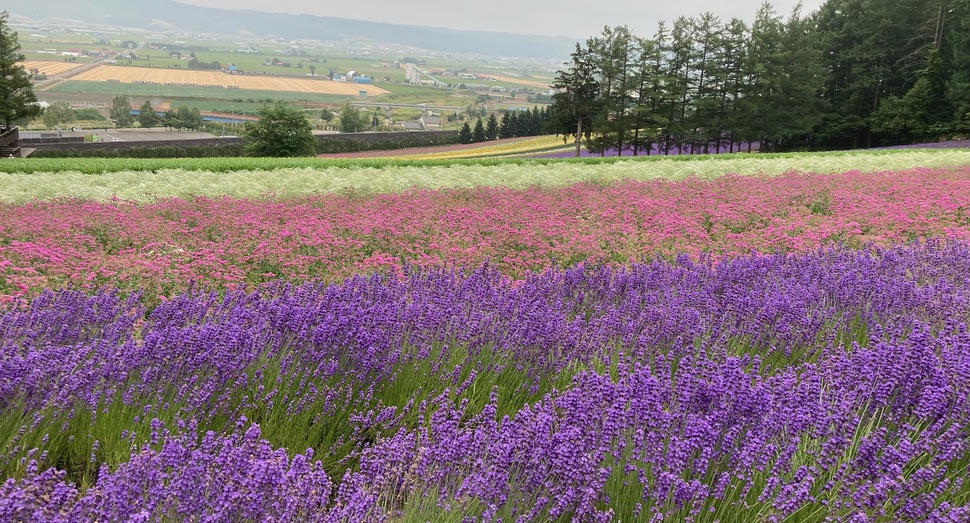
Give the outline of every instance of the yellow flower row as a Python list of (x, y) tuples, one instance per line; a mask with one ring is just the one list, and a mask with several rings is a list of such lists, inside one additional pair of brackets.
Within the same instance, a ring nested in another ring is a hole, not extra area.
[(401, 156), (398, 158), (415, 159), (453, 159), (498, 156), (516, 155), (549, 150), (563, 145), (562, 137), (554, 135), (546, 135), (537, 137), (498, 144), (489, 145), (486, 141), (479, 147), (457, 150)]

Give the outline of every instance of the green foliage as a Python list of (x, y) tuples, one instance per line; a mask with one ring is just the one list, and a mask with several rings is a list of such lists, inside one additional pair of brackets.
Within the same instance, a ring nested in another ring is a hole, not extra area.
[[(960, 27), (966, 27), (965, 16), (958, 6), (967, 2), (952, 3), (955, 10), (949, 14), (937, 0), (830, 0), (821, 6), (815, 18), (815, 38), (822, 46), (822, 62), (825, 72), (824, 97), (831, 107), (824, 114), (819, 132), (823, 145), (830, 147), (862, 147), (879, 145), (881, 141), (892, 143), (908, 141), (922, 132), (920, 102), (914, 99), (918, 94), (902, 102), (908, 90), (915, 88), (914, 81), (927, 66), (933, 49), (939, 49), (942, 56), (950, 56), (958, 62), (970, 49), (950, 45)], [(942, 62), (936, 80), (949, 76), (950, 66)], [(927, 95), (926, 86), (919, 86), (919, 98)]]
[(501, 139), (505, 139), (510, 138), (514, 136), (514, 122), (513, 124), (514, 113), (506, 112), (502, 117), (499, 131), (498, 136)]
[(106, 120), (105, 116), (96, 108), (86, 107), (88, 108), (74, 109), (74, 113), (76, 120), (83, 121), (102, 121)]
[(138, 123), (143, 128), (151, 128), (157, 126), (161, 123), (162, 119), (157, 113), (149, 100), (145, 100), (139, 110)]
[(37, 100), (28, 74), (20, 63), (25, 60), (25, 56), (20, 52), (21, 48), (18, 39), (18, 34), (10, 29), (7, 23), (9, 16), (8, 11), (2, 11), (0, 15), (0, 119), (5, 127), (9, 127), (35, 118), (41, 114), (41, 107), (36, 104)]
[(945, 130), (946, 124), (953, 113), (946, 95), (946, 81), (944, 74), (942, 60), (935, 48), (930, 53), (927, 68), (920, 72), (920, 76), (912, 88), (903, 97), (891, 96), (883, 100), (878, 109), (871, 116), (871, 127), (874, 132), (884, 135), (897, 142), (902, 142), (934, 139)]
[(75, 120), (75, 113), (68, 102), (59, 100), (52, 103), (45, 109), (41, 117), (43, 123), (48, 129), (52, 129), (56, 128), (62, 124), (66, 124)]
[[(145, 147), (144, 146), (72, 149), (69, 144), (63, 149), (41, 149), (31, 155), (31, 159), (50, 158), (201, 158), (224, 157), (238, 157), (244, 155), (244, 147), (241, 142), (216, 145), (197, 146), (187, 142), (183, 142), (178, 145)], [(358, 139), (354, 136), (329, 135), (315, 141), (316, 153), (329, 154), (378, 150), (390, 150), (452, 144), (457, 143), (457, 132), (445, 132), (411, 133), (388, 133), (376, 138), (372, 135), (362, 135), (368, 139)], [(257, 160), (246, 160), (252, 162)]]
[(309, 156), (315, 153), (316, 140), (313, 135), (311, 126), (304, 113), (288, 106), (282, 102), (278, 102), (273, 105), (264, 106), (260, 111), (260, 120), (255, 123), (247, 123), (245, 133), (248, 140), (245, 148), (247, 156), (272, 157), (292, 157)]
[(109, 111), (109, 117), (117, 128), (127, 128), (132, 127), (135, 119), (131, 112), (131, 107), (129, 97), (120, 95), (113, 98), (111, 107)]
[(484, 142), (486, 139), (486, 135), (484, 126), (483, 122), (481, 118), (479, 118), (476, 123), (473, 130), (472, 135), (472, 141), (476, 143), (480, 142)]
[(465, 121), (460, 129), (459, 128), (458, 139), (459, 143), (464, 144), (468, 144), (473, 143), (474, 139), (473, 131), (471, 127), (467, 121)]
[(401, 132), (363, 135), (365, 139), (360, 139), (356, 136), (328, 135), (322, 136), (317, 141), (317, 153), (324, 154), (331, 154), (380, 150), (391, 150), (439, 145), (458, 144), (458, 133), (453, 131), (447, 132)]
[(367, 118), (356, 108), (351, 105), (350, 102), (346, 102), (342, 108), (339, 115), (340, 121), (340, 132), (347, 133), (363, 132), (368, 126)]
[(498, 139), (499, 134), (499, 124), (497, 119), (494, 113), (489, 115), (489, 116), (486, 122), (484, 131), (486, 140), (490, 141)]
[(164, 158), (196, 158), (237, 157), (242, 156), (244, 152), (243, 144), (238, 143), (223, 145), (197, 146), (175, 146), (104, 148), (77, 150), (79, 149), (44, 149), (36, 151), (30, 156), (34, 159), (53, 158), (139, 158), (143, 159)]
[(203, 119), (198, 108), (191, 108), (185, 105), (181, 105), (174, 110), (166, 111), (162, 121), (167, 127), (179, 129), (188, 129), (195, 130), (200, 129), (203, 125)]
[[(560, 70), (552, 88), (559, 90), (553, 97), (552, 111), (553, 115), (551, 126), (554, 132), (563, 135), (566, 140), (571, 136), (575, 138), (576, 148), (576, 156), (579, 156), (583, 138), (589, 138), (591, 131), (588, 123), (600, 110), (600, 84), (596, 77), (596, 67), (592, 59), (591, 52), (577, 43), (575, 51), (571, 55), (571, 61), (564, 64), (569, 67), (565, 70)], [(505, 126), (503, 121), (503, 132)]]
[[(848, 148), (931, 140), (970, 130), (970, 91), (970, 3), (933, 0), (827, 0), (817, 12), (805, 17), (797, 5), (787, 17), (780, 15), (767, 1), (758, 9), (750, 26), (740, 19), (723, 21), (709, 13), (675, 19), (669, 28), (663, 21), (652, 38), (634, 37), (626, 27), (608, 28), (579, 45), (555, 80), (550, 131), (587, 143), (587, 149), (614, 153), (618, 150), (702, 153), (760, 146), (761, 152), (829, 147)], [(503, 129), (499, 136), (518, 133)]]

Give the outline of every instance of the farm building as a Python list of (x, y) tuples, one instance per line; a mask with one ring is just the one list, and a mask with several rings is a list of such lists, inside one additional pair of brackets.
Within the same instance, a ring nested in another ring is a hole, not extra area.
[(425, 130), (440, 130), (442, 125), (441, 119), (437, 117), (431, 116), (422, 116), (419, 120)]

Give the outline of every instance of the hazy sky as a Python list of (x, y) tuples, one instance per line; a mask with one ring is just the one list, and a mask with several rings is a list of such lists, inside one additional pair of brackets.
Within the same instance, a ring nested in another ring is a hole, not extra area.
[[(473, 2), (450, 0), (358, 0), (342, 1), (298, 0), (175, 0), (183, 3), (213, 7), (256, 10), (285, 13), (300, 13), (403, 24), (569, 37), (582, 39), (599, 33), (604, 26), (628, 25), (636, 35), (651, 36), (659, 20), (671, 21), (680, 16), (695, 16), (708, 10), (725, 20), (736, 17), (750, 21), (763, 0), (682, 0), (678, 1), (608, 0), (492, 0)], [(771, 4), (786, 18), (798, 0), (775, 0)], [(802, 11), (806, 15), (819, 7), (825, 0), (803, 0)]]

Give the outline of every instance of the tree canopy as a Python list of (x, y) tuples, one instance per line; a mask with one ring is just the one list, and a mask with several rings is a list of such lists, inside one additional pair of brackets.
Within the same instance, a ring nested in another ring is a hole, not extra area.
[(361, 132), (368, 127), (368, 123), (364, 115), (361, 114), (359, 110), (348, 102), (346, 102), (339, 113), (340, 125), (340, 132), (349, 133)]
[(950, 0), (828, 0), (816, 11), (807, 15), (797, 6), (785, 17), (765, 1), (749, 23), (740, 19), (723, 20), (710, 13), (660, 23), (652, 37), (635, 36), (625, 27), (609, 28), (579, 44), (554, 81), (552, 132), (576, 139), (577, 155), (582, 145), (601, 154), (666, 154), (678, 152), (709, 153), (759, 149), (763, 151), (865, 147), (941, 139), (970, 132), (970, 2)]
[(247, 156), (270, 157), (297, 157), (314, 155), (316, 148), (316, 141), (309, 121), (303, 112), (288, 106), (283, 101), (279, 101), (274, 104), (263, 106), (259, 111), (260, 118), (258, 122), (246, 124), (245, 135), (247, 139), (245, 149)]
[(157, 113), (150, 100), (145, 100), (145, 102), (140, 106), (138, 119), (139, 125), (144, 128), (149, 128), (157, 126), (161, 123), (162, 119)]
[(129, 97), (120, 95), (113, 98), (111, 107), (109, 110), (109, 117), (116, 127), (121, 128), (126, 128), (131, 127), (135, 121), (135, 117), (131, 113), (131, 107)]
[(69, 103), (65, 101), (60, 100), (52, 103), (45, 109), (41, 117), (43, 123), (48, 129), (52, 129), (56, 128), (60, 125), (69, 123), (75, 120), (75, 115), (74, 111)]

